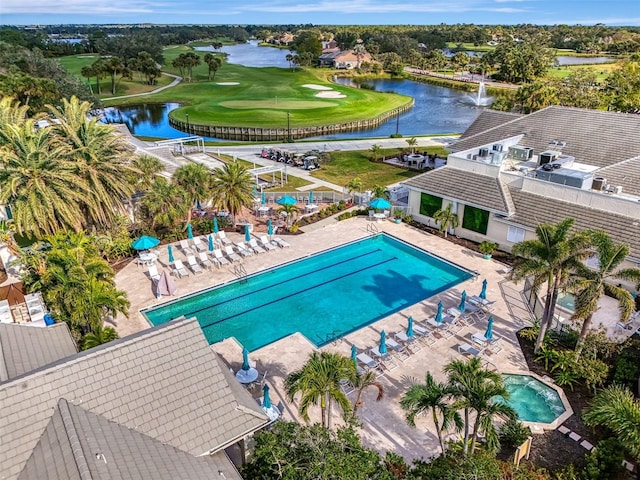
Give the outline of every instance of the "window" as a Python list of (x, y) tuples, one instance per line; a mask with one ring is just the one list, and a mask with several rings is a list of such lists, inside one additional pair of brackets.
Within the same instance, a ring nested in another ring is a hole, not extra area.
[(490, 213), (484, 210), (467, 205), (465, 205), (462, 226), (464, 228), (485, 235), (487, 231), (488, 222)]
[(436, 211), (440, 210), (442, 207), (442, 198), (424, 193), (422, 193), (421, 196), (419, 213), (432, 218)]
[(507, 237), (507, 241), (513, 243), (518, 243), (523, 241), (525, 236), (525, 231), (524, 229), (512, 226), (509, 226), (508, 229)]

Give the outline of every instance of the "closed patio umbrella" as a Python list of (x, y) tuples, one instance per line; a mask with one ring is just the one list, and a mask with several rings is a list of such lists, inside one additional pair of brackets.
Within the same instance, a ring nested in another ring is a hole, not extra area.
[(357, 363), (357, 348), (354, 343), (354, 345), (351, 346), (351, 358), (353, 362), (357, 369), (358, 364)]
[(486, 293), (487, 283), (488, 283), (486, 279), (484, 279), (482, 283), (482, 288), (481, 292), (479, 296), (482, 299), (486, 299)]
[(285, 196), (277, 200), (277, 203), (280, 205), (293, 205), (297, 203), (296, 199), (292, 197), (288, 196)]
[(406, 332), (406, 336), (410, 338), (414, 337), (413, 324), (414, 321), (411, 315), (408, 320), (408, 327)]
[(438, 324), (442, 323), (443, 319), (443, 305), (441, 301), (438, 304), (438, 308), (435, 320)]
[(154, 237), (146, 236), (146, 235), (140, 237), (133, 242), (131, 247), (137, 250), (147, 250), (156, 246), (160, 243), (160, 240)]
[(218, 223), (217, 221), (217, 217), (214, 217), (213, 222), (213, 233), (218, 233), (219, 231)]
[(493, 337), (492, 327), (493, 325), (494, 320), (492, 316), (490, 316), (488, 320), (488, 323), (487, 328), (484, 334), (484, 337), (487, 339), (492, 339)]
[(314, 198), (313, 191), (310, 191), (309, 194), (309, 202), (310, 204), (314, 203)]
[(214, 240), (213, 239), (213, 235), (209, 234), (211, 235), (208, 235), (208, 250), (211, 252), (215, 250)]
[(270, 237), (273, 235), (273, 226), (271, 218), (270, 220), (269, 218), (267, 224), (268, 230), (267, 232)]
[(241, 368), (243, 370), (247, 371), (251, 368), (249, 362), (248, 355), (249, 353), (247, 349), (245, 348), (244, 347), (242, 352), (243, 358), (243, 362)]
[(264, 385), (263, 390), (263, 394), (262, 407), (265, 409), (270, 409), (271, 407), (271, 403), (269, 393), (269, 387), (268, 385)]
[(193, 239), (193, 233), (191, 224), (189, 223), (187, 226), (187, 238), (189, 239)]
[(172, 250), (172, 246), (170, 245), (169, 244), (167, 248), (168, 252), (168, 259), (169, 263), (173, 263), (174, 262), (174, 258)]
[(251, 235), (249, 227), (249, 225), (245, 225), (245, 240), (246, 242), (250, 242), (251, 240)]
[(466, 297), (467, 295), (466, 290), (462, 292), (461, 296), (461, 300), (459, 305), (457, 309), (464, 313), (465, 309)]
[(253, 197), (257, 197), (257, 186), (255, 185), (253, 185), (252, 191)]
[(381, 333), (380, 340), (379, 351), (381, 354), (385, 354), (387, 353), (386, 340), (386, 332), (383, 330)]
[(390, 202), (383, 198), (376, 198), (370, 202), (369, 206), (374, 209), (386, 209), (390, 207), (391, 206)]
[(266, 205), (267, 201), (266, 199), (266, 195), (264, 191), (262, 191), (261, 196), (261, 203), (262, 205)]

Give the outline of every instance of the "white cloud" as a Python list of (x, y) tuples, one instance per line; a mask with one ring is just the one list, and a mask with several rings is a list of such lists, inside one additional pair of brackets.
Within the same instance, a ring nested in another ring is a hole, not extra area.
[(151, 2), (144, 0), (110, 0), (106, 2), (91, 0), (65, 0), (58, 2), (54, 5), (50, 0), (2, 0), (1, 11), (5, 14), (27, 13), (32, 14), (44, 13), (55, 14), (76, 14), (109, 15), (127, 13), (152, 13), (160, 4)]

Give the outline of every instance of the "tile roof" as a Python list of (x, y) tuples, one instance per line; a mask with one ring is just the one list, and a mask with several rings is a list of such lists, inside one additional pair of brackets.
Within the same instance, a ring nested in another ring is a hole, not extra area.
[(445, 166), (430, 171), (406, 181), (402, 184), (439, 196), (460, 201), (475, 206), (508, 215), (513, 212), (513, 205), (507, 188), (499, 178)]
[(566, 145), (562, 150), (563, 154), (574, 156), (577, 162), (598, 167), (605, 167), (640, 155), (640, 115), (617, 113), (556, 106), (552, 106), (527, 115), (511, 119), (502, 124), (471, 135), (465, 134), (462, 139), (450, 146), (453, 150), (460, 151), (498, 142), (506, 138), (523, 134), (524, 138), (520, 141), (521, 145), (534, 148), (535, 153), (550, 149), (549, 142), (555, 140), (565, 141)]
[(221, 478), (236, 479), (242, 479), (223, 451), (216, 457), (196, 457), (134, 430), (109, 420), (103, 416), (90, 412), (61, 398), (37, 445), (17, 480), (143, 479), (172, 480), (181, 478), (191, 480)]
[(508, 219), (508, 221), (534, 228), (541, 223), (556, 223), (565, 218), (570, 217), (575, 219), (574, 228), (578, 230), (587, 229), (600, 229), (606, 231), (615, 242), (627, 244), (630, 246), (630, 255), (635, 258), (640, 259), (640, 222), (636, 219), (605, 211), (565, 202), (559, 199), (546, 197), (528, 192), (515, 188), (509, 188), (517, 213)]
[(517, 118), (523, 117), (521, 114), (491, 110), (483, 110), (479, 115), (458, 139), (459, 141), (503, 124)]
[(6, 381), (43, 366), (77, 353), (76, 346), (65, 323), (61, 323), (46, 327), (37, 327), (18, 324), (10, 324), (0, 323), (0, 382)]
[(247, 393), (230, 386), (228, 369), (223, 368), (208, 344), (196, 319), (170, 322), (77, 354), (0, 384), (0, 410), (3, 416), (0, 440), (0, 463), (4, 479), (17, 478), (47, 426), (59, 399), (63, 398), (85, 409), (193, 455), (199, 455), (222, 448), (235, 440), (264, 426), (269, 421), (256, 403), (249, 401)]
[(597, 170), (595, 174), (600, 177), (604, 177), (611, 186), (623, 186), (623, 193), (630, 193), (640, 197), (640, 156)]

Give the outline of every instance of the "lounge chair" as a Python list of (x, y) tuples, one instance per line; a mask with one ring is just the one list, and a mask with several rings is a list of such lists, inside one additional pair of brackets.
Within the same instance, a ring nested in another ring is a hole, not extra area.
[(352, 385), (350, 381), (346, 379), (342, 379), (339, 383), (340, 383), (340, 387), (342, 391), (345, 395), (349, 395), (355, 391), (355, 387)]
[(272, 240), (272, 242), (273, 242), (277, 245), (282, 248), (290, 247), (290, 244), (287, 242), (278, 237), (277, 237)]
[(197, 262), (194, 255), (189, 255), (188, 257), (187, 255), (187, 260), (190, 270), (195, 274), (199, 273), (203, 273), (203, 269), (202, 268)]
[(493, 353), (499, 353), (502, 349), (501, 342), (501, 337), (495, 335), (490, 339), (486, 338), (482, 332), (476, 332), (471, 335), (472, 341), (477, 344), (484, 348), (489, 349)]
[(401, 361), (405, 361), (412, 353), (403, 345), (395, 341), (393, 338), (387, 337), (386, 342), (387, 347), (392, 349), (395, 354), (399, 357)]
[(408, 337), (405, 332), (399, 332), (394, 335), (395, 339), (396, 340), (406, 347), (409, 353), (414, 353), (421, 350), (422, 346), (419, 340), (419, 337), (415, 337), (415, 329), (414, 332), (414, 337)]
[(210, 270), (214, 265), (209, 258), (206, 252), (199, 252), (199, 260), (201, 265), (205, 268)]
[(357, 356), (357, 360), (370, 369), (373, 369), (380, 368), (379, 363), (365, 353), (359, 353)]
[(484, 354), (484, 349), (479, 349), (467, 343), (462, 344), (458, 346), (458, 352), (466, 354), (471, 355), (475, 357), (480, 357)]
[(252, 256), (253, 255), (253, 251), (247, 246), (242, 242), (238, 242), (240, 243), (235, 244), (236, 250), (238, 253), (244, 257)]
[(184, 276), (189, 276), (189, 272), (188, 271), (184, 266), (181, 260), (175, 260), (173, 264), (173, 272), (175, 277), (176, 275), (179, 279), (180, 278)]
[(221, 250), (217, 249), (213, 251), (214, 257), (214, 259), (221, 265), (227, 265), (230, 263), (228, 259), (224, 257)]
[(259, 242), (262, 247), (268, 251), (274, 250), (278, 247), (272, 243), (268, 240), (267, 236), (262, 236), (259, 238)]
[(233, 251), (233, 250), (231, 246), (226, 246), (224, 250), (225, 252), (226, 257), (232, 262), (238, 261), (242, 259)]
[(374, 218), (375, 210), (369, 210), (368, 213), (368, 218), (369, 220), (373, 220)]
[(262, 253), (266, 253), (266, 250), (260, 246), (258, 244), (255, 238), (253, 238), (249, 241), (249, 245), (253, 250), (254, 252), (258, 254)]
[(379, 347), (375, 347), (370, 350), (371, 355), (375, 358), (379, 359), (383, 367), (387, 370), (392, 370), (398, 367), (398, 365), (393, 358), (389, 353), (382, 353), (379, 351)]
[(222, 245), (226, 246), (230, 246), (232, 245), (232, 241), (226, 237), (226, 236), (225, 232), (221, 230), (221, 231), (218, 232), (218, 238)]
[(193, 249), (189, 246), (189, 243), (187, 239), (182, 239), (184, 240), (180, 240), (179, 245), (181, 250), (186, 254), (190, 254), (194, 253)]
[(158, 282), (160, 278), (160, 275), (157, 269), (157, 265), (149, 265), (148, 270), (148, 274), (150, 279), (154, 282)]
[(196, 249), (201, 252), (206, 251), (208, 247), (201, 239), (200, 237), (196, 237), (194, 238), (193, 239), (193, 243)]

